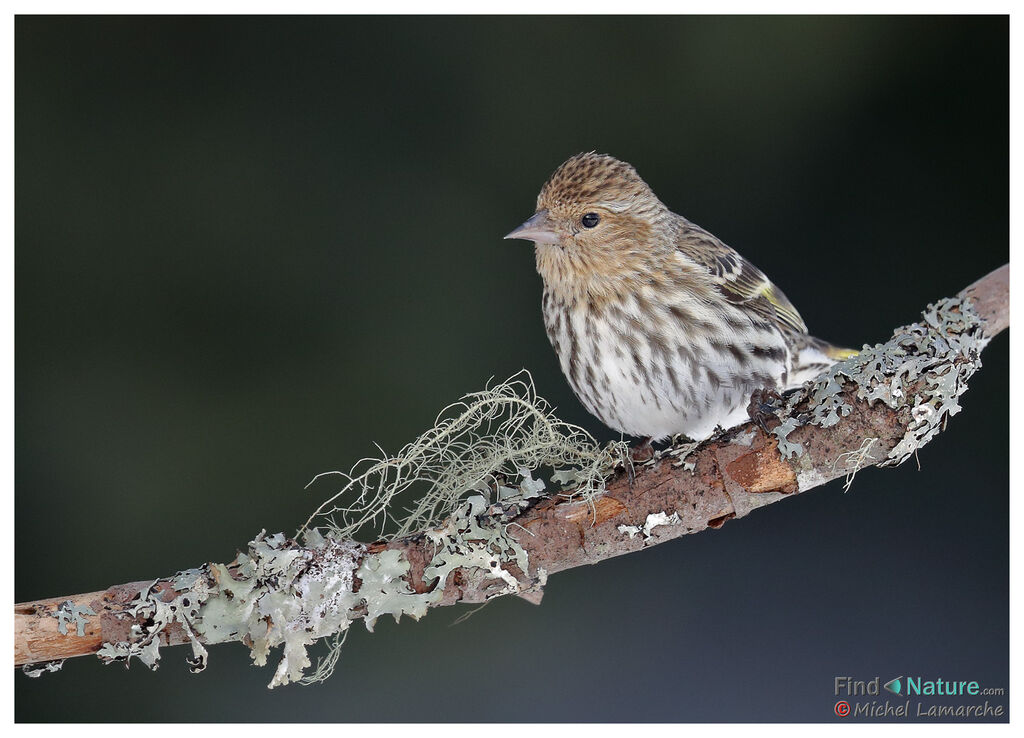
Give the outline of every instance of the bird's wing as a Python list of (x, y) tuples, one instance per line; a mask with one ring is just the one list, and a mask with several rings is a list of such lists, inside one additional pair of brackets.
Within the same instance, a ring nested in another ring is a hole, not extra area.
[(734, 250), (706, 231), (688, 222), (687, 227), (678, 241), (678, 249), (693, 261), (705, 267), (713, 278), (717, 288), (728, 302), (742, 306), (778, 324), (781, 329), (800, 333), (807, 333), (807, 327), (797, 310), (781, 290), (768, 279), (765, 274)]

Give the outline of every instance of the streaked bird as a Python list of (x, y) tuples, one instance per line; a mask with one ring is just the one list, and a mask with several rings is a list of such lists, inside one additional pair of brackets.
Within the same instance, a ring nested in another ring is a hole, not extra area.
[(594, 152), (575, 155), (560, 166), (541, 189), (534, 215), (505, 237), (535, 242), (536, 267), (544, 282), (542, 307), (546, 331), (570, 385), (584, 406), (611, 429), (655, 441), (679, 433), (698, 441), (748, 419), (747, 407), (755, 390), (787, 391), (814, 377), (836, 361), (856, 353), (810, 336), (802, 318), (790, 301), (758, 268), (710, 233), (668, 209), (627, 162)]

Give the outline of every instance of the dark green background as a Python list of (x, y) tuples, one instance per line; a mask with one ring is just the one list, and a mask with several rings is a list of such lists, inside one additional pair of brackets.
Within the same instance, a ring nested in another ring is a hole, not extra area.
[[(301, 488), (316, 472), (345, 468), (379, 444), (393, 451), (432, 424), (437, 409), (525, 366), (564, 418), (611, 437), (573, 398), (544, 335), (531, 247), (500, 237), (532, 213), (539, 186), (561, 160), (592, 148), (630, 160), (665, 203), (723, 238), (765, 270), (797, 305), (814, 333), (849, 346), (882, 340), (934, 299), (951, 294), (1008, 259), (1008, 22), (1006, 18), (20, 18), (16, 19), (16, 600), (75, 593), (231, 558), (260, 529), (292, 532), (332, 487)], [(334, 677), (323, 686), (266, 691), (273, 667), (255, 670), (241, 644), (213, 647), (207, 672), (189, 676), (183, 648), (166, 650), (158, 673), (73, 659), (60, 675), (14, 681), (17, 720), (632, 721), (833, 720), (833, 677), (940, 676), (1008, 686), (1008, 337), (996, 339), (948, 431), (901, 469), (862, 472), (847, 495), (838, 483), (706, 533), (550, 579), (542, 607), (504, 597), (455, 627), (463, 607), (431, 612), (422, 622), (381, 622), (374, 636), (356, 624)]]

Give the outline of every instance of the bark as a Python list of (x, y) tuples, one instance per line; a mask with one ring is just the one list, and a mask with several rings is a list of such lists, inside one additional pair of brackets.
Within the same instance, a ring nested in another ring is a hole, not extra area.
[[(868, 388), (865, 374), (838, 375), (830, 392), (806, 390), (780, 403), (775, 412), (759, 413), (757, 419), (694, 447), (670, 447), (650, 461), (609, 477), (604, 493), (592, 500), (572, 500), (557, 495), (531, 500), (529, 505), (493, 505), (483, 512), (471, 510), (482, 529), (504, 531), (499, 547), (520, 546), (526, 557), (501, 556), (500, 571), (469, 565), (453, 568), (438, 593), (436, 579), (425, 572), (438, 561), (438, 529), (367, 546), (342, 542), (304, 548), (294, 541), (281, 539), (270, 548), (291, 553), (303, 564), (293, 582), (310, 581), (311, 572), (347, 571), (345, 595), (352, 599), (364, 584), (355, 567), (387, 550), (409, 565), (402, 577), (410, 593), (427, 596), (421, 607), (477, 602), (510, 592), (538, 602), (547, 575), (631, 552), (687, 534), (718, 528), (728, 521), (869, 466), (898, 464), (920, 445), (927, 443), (959, 408), (954, 401), (979, 363), (976, 355), (988, 340), (1009, 326), (1009, 265), (1005, 265), (970, 286), (914, 327), (917, 333), (900, 333), (908, 357), (923, 369), (902, 377), (902, 390), (883, 402), (887, 386)], [(242, 639), (256, 651), (259, 632), (243, 627), (225, 636), (210, 638), (187, 617), (172, 618), (156, 629), (154, 610), (139, 603), (178, 603), (191, 591), (180, 577), (112, 586), (109, 590), (15, 605), (15, 665), (39, 664), (97, 652), (105, 644), (137, 644), (147, 635), (165, 645)], [(195, 578), (211, 601), (237, 585), (243, 566), (237, 561), (226, 568), (206, 565)], [(370, 624), (380, 614), (370, 600), (349, 599), (348, 620), (369, 615)], [(947, 352), (918, 360), (911, 334), (930, 345), (941, 344)], [(309, 640), (329, 634), (315, 625), (308, 626)], [(954, 394), (941, 397), (935, 387), (940, 382)], [(837, 411), (826, 420), (822, 403)], [(276, 615), (262, 617), (270, 625)]]

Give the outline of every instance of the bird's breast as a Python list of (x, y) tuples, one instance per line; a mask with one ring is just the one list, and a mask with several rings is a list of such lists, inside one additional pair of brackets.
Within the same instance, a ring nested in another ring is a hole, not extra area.
[(706, 302), (681, 294), (669, 299), (641, 290), (614, 301), (561, 300), (556, 293), (545, 290), (543, 305), (545, 329), (573, 391), (588, 410), (614, 429), (637, 436), (663, 437), (676, 433), (705, 438), (720, 423), (723, 427), (743, 419), (750, 392), (760, 387), (777, 388), (786, 371), (788, 357), (782, 337), (776, 333), (756, 333), (753, 326), (746, 333), (711, 312)]

